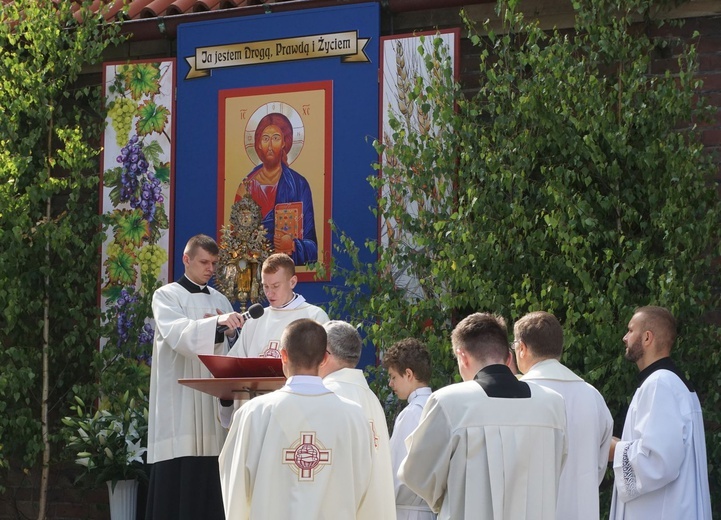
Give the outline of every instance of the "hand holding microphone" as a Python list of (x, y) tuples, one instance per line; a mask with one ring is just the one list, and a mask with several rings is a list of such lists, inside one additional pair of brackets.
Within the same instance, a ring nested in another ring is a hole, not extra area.
[(246, 320), (259, 318), (264, 314), (264, 309), (262, 305), (256, 302), (255, 304), (251, 305), (247, 311), (243, 313), (238, 313), (234, 312), (219, 316), (218, 321), (217, 332), (224, 332), (230, 329), (240, 329)]

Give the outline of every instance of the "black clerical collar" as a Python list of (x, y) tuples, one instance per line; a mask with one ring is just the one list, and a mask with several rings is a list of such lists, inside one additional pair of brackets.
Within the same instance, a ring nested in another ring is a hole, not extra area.
[(200, 293), (211, 294), (207, 286), (207, 285), (201, 287), (197, 284), (193, 282), (184, 275), (176, 282), (189, 292), (194, 294), (196, 293)]
[(671, 359), (670, 357), (665, 357), (654, 362), (638, 373), (639, 386), (654, 372), (658, 370), (667, 370), (678, 376), (690, 392), (695, 392), (695, 390), (691, 384)]
[(485, 367), (477, 373), (474, 379), (483, 389), (489, 397), (496, 398), (531, 398), (531, 389), (526, 382), (519, 381), (507, 366), (502, 364), (493, 364)]

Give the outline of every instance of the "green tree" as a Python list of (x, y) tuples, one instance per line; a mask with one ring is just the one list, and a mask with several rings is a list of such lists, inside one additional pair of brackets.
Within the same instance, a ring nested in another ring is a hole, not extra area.
[[(658, 37), (656, 3), (648, 0), (589, 0), (576, 3), (575, 31), (542, 31), (537, 24), (526, 20), (514, 1), (498, 3), (498, 15), (502, 29), (478, 28), (467, 20), (468, 36), (479, 55), (479, 85), (469, 92), (453, 81), (442, 45), (424, 53), (428, 70), (436, 72), (407, 86), (407, 104), (430, 117), (430, 125), (412, 126), (401, 112), (392, 119), (392, 136), (377, 147), (382, 156), (382, 173), (369, 182), (383, 193), (377, 210), (387, 234), (384, 241), (365, 244), (379, 256), (376, 265), (358, 263), (358, 246), (341, 235), (339, 252), (355, 260), (352, 269), (338, 272), (349, 288), (335, 290), (339, 314), (360, 323), (377, 349), (408, 335), (424, 338), (433, 352), (436, 386), (450, 382), (456, 373), (449, 346), (450, 332), (457, 319), (473, 311), (490, 311), (503, 315), (509, 324), (531, 310), (548, 310), (561, 320), (565, 333), (564, 362), (600, 390), (614, 414), (618, 433), (635, 386), (636, 367), (623, 360), (622, 335), (636, 305), (657, 304), (670, 308), (680, 322), (680, 338), (673, 355), (696, 386), (704, 407), (710, 476), (717, 516), (721, 514), (721, 405), (721, 357), (712, 346), (718, 344), (719, 330), (709, 317), (719, 307), (718, 276), (721, 212), (714, 179), (718, 172), (700, 142), (697, 126), (709, 113), (699, 92), (695, 46), (669, 38)], [(676, 69), (653, 75), (650, 62), (658, 55), (677, 56)], [(608, 508), (608, 494), (601, 503)]]
[(51, 0), (17, 0), (0, 4), (0, 225), (0, 324), (0, 466), (17, 463), (29, 468), (41, 461), (42, 468), (38, 518), (44, 518), (51, 456), (51, 443), (60, 425), (59, 417), (67, 413), (67, 393), (73, 383), (88, 378), (87, 364), (97, 344), (99, 323), (96, 295), (100, 238), (97, 195), (99, 140), (104, 119), (100, 103), (101, 85), (88, 83), (80, 74), (85, 65), (101, 62), (104, 49), (118, 41), (118, 28), (105, 23), (101, 12), (90, 11), (91, 2), (55, 2)]

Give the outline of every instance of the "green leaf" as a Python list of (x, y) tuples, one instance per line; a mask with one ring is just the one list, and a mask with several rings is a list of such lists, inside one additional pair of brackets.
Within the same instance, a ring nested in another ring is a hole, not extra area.
[(153, 133), (159, 133), (163, 131), (166, 123), (170, 114), (169, 110), (165, 107), (161, 105), (157, 105), (151, 101), (141, 104), (138, 108), (138, 120), (136, 123), (136, 129), (139, 136), (143, 136)]
[(123, 70), (126, 84), (126, 90), (130, 90), (133, 99), (139, 100), (145, 95), (151, 96), (158, 93), (160, 88), (160, 71), (158, 63), (139, 63), (125, 66)]

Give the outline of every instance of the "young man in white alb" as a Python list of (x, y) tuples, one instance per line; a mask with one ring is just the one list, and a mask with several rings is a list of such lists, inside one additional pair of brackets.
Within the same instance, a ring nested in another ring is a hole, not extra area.
[(300, 319), (289, 325), (282, 335), (280, 353), (287, 384), (279, 390), (251, 399), (236, 412), (219, 460), (223, 496), (227, 520), (269, 519), (297, 519), (320, 520), (351, 519), (376, 520), (371, 516), (361, 514), (361, 505), (367, 494), (371, 479), (373, 442), (368, 424), (360, 406), (331, 392), (319, 378), (319, 366), (328, 356), (326, 349), (327, 335), (322, 326), (311, 319)]
[(569, 442), (568, 456), (560, 479), (556, 520), (598, 520), (600, 516), (599, 489), (608, 465), (608, 452), (612, 437), (613, 419), (600, 393), (572, 371), (560, 363), (563, 347), (563, 330), (555, 316), (542, 310), (527, 314), (514, 324), (514, 349), (518, 368), (525, 374), (521, 379), (552, 389), (564, 397), (567, 419), (567, 431)]
[[(235, 312), (226, 297), (207, 285), (214, 274), (219, 252), (216, 242), (207, 235), (196, 235), (188, 241), (183, 254), (185, 273), (178, 281), (167, 284), (154, 292), (152, 305), (155, 328), (149, 400), (148, 459), (151, 469), (146, 518), (157, 520), (195, 520), (199, 518), (220, 520), (224, 519), (217, 466), (217, 459), (226, 433), (217, 420), (215, 398), (179, 384), (177, 379), (210, 377), (210, 373), (198, 358), (199, 354), (223, 355), (237, 334), (236, 330), (242, 323), (241, 315)], [(226, 327), (225, 333), (217, 331), (219, 327)], [(186, 493), (183, 489), (193, 489), (193, 493)]]

